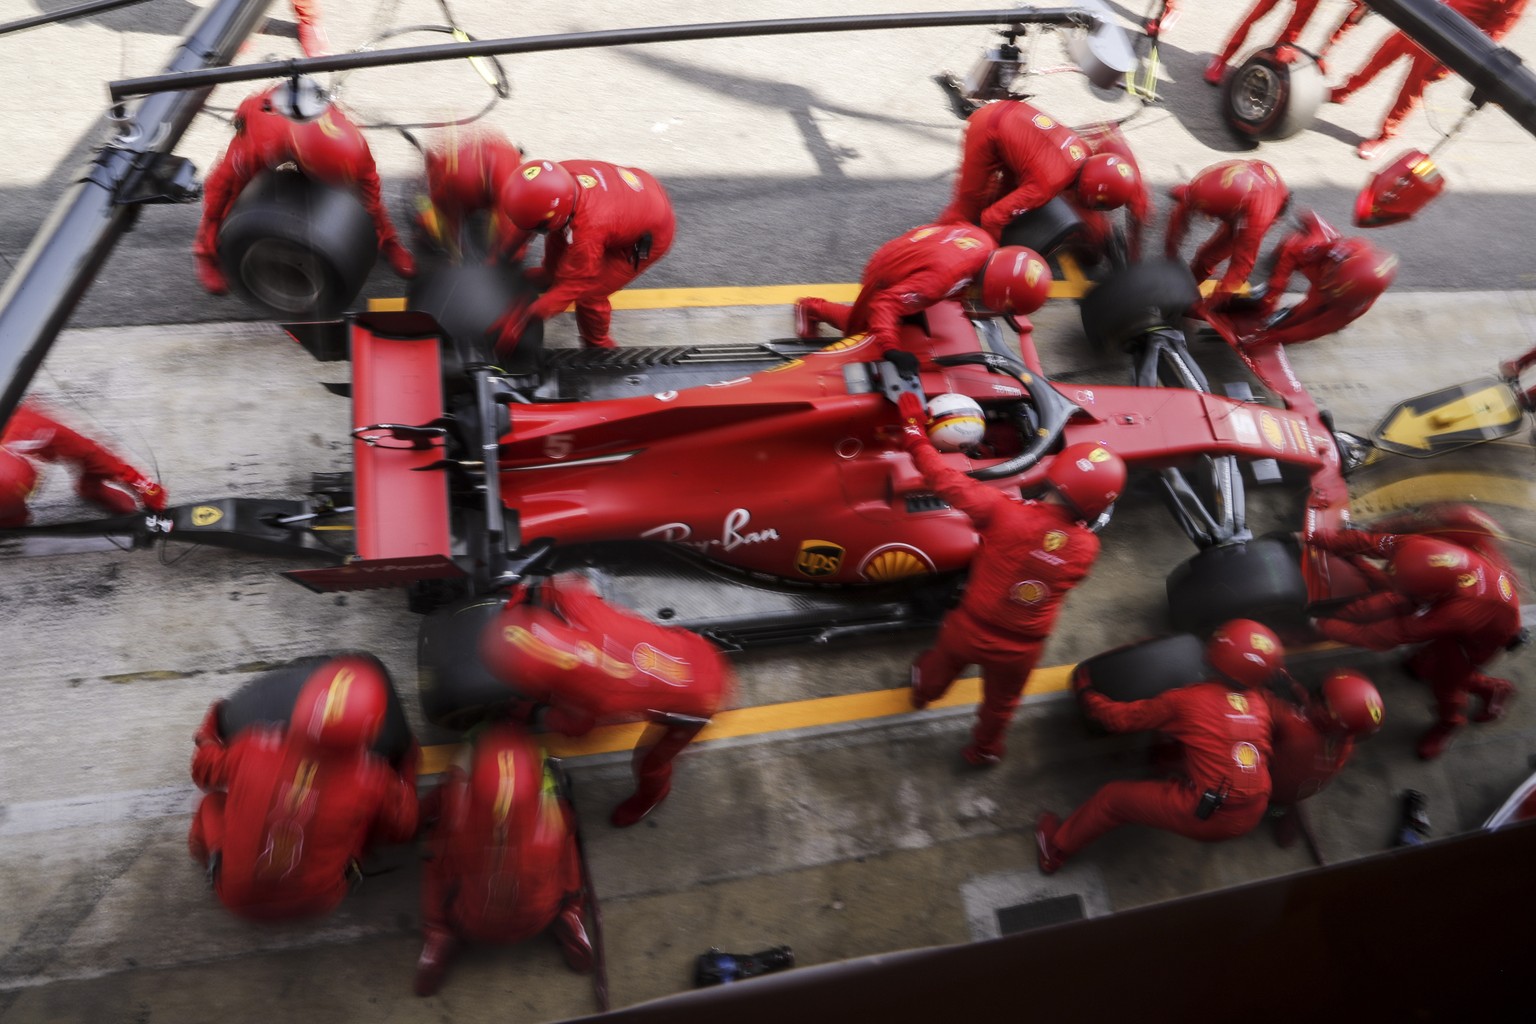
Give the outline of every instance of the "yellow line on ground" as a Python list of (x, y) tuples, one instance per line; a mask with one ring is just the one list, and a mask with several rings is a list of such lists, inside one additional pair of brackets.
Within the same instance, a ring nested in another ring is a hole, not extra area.
[(1480, 473), (1451, 472), (1447, 473), (1428, 473), (1405, 480), (1381, 486), (1352, 499), (1351, 506), (1356, 513), (1369, 516), (1382, 514), (1435, 501), (1468, 501), (1485, 502), (1536, 511), (1536, 483), (1519, 477)]
[[(620, 290), (610, 298), (614, 310), (790, 306), (800, 297), (813, 295), (833, 301), (852, 303), (857, 296), (859, 284), (831, 284), (780, 285), (749, 287), (716, 287)], [(1086, 293), (1091, 284), (1074, 266), (1073, 271), (1065, 274), (1066, 279), (1053, 281), (1050, 293), (1051, 298), (1077, 299)], [(407, 309), (404, 297), (370, 298), (367, 309), (372, 312), (398, 312)]]

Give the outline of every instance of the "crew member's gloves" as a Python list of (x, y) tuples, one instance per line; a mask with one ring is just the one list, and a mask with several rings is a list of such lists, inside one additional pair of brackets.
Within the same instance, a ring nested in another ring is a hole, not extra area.
[(497, 356), (504, 356), (514, 350), (533, 317), (532, 300), (528, 299), (514, 304), (492, 327), (499, 334), (495, 346)]
[(541, 291), (546, 290), (552, 282), (552, 276), (548, 269), (542, 266), (528, 268), (523, 271), (523, 278), (530, 286)]
[(883, 358), (894, 367), (903, 378), (918, 375), (920, 364), (918, 359), (914, 354), (903, 349), (895, 348), (886, 351)]
[(917, 446), (928, 443), (928, 439), (925, 427), (927, 416), (922, 400), (913, 392), (904, 392), (899, 395), (897, 403), (902, 423), (901, 443), (903, 448), (910, 451)]
[(227, 702), (223, 699), (213, 701), (193, 738), (196, 746), (201, 747), (210, 743), (223, 744), (224, 741), (220, 734), (218, 723), (218, 715), (220, 710)]
[(1114, 702), (1095, 689), (1089, 687), (1080, 690), (1080, 697), (1083, 709), (1088, 716), (1097, 723), (1102, 724), (1102, 715), (1105, 709)]
[(133, 492), (144, 506), (153, 511), (163, 511), (168, 505), (168, 494), (162, 485), (157, 481), (136, 470), (130, 469), (119, 477), (119, 482)]

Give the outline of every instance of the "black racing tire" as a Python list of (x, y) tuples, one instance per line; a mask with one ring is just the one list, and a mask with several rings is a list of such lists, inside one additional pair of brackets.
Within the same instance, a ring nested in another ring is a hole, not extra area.
[(485, 666), (478, 653), (480, 637), (505, 604), (505, 596), (481, 595), (436, 609), (424, 618), (418, 634), (419, 696), (424, 717), (435, 724), (454, 730), (464, 730), (495, 713), (517, 697), (516, 692), (496, 678)]
[(1080, 299), (1080, 313), (1085, 333), (1092, 344), (1106, 347), (1124, 345), (1149, 330), (1168, 325), (1177, 325), (1186, 312), (1200, 300), (1199, 288), (1186, 264), (1175, 260), (1157, 259), (1137, 263), (1113, 272)]
[[(490, 360), (499, 333), (493, 327), (516, 303), (530, 301), (536, 293), (518, 268), (478, 261), (466, 263), (423, 263), (407, 291), (408, 308), (432, 315), (462, 361)], [(543, 322), (531, 321), (509, 359), (498, 361), (507, 373), (524, 374), (536, 372), (543, 349)]]
[(1068, 240), (1082, 231), (1084, 224), (1078, 213), (1059, 195), (1045, 204), (1015, 217), (1003, 230), (1000, 239), (1002, 245), (1025, 246), (1044, 256), (1049, 256)]
[(1277, 59), (1274, 46), (1258, 50), (1224, 80), (1221, 92), (1221, 113), (1230, 130), (1240, 139), (1253, 142), (1278, 140), (1290, 137), (1310, 126), (1328, 96), (1324, 76), (1314, 55), (1293, 46), (1294, 59), (1288, 62)]
[(295, 171), (269, 171), (257, 176), (239, 196), (220, 229), (217, 242), (219, 261), (233, 291), (260, 308), (281, 318), (333, 318), (348, 310), (368, 277), (378, 252), (374, 223), (361, 202), (349, 189), (319, 183)]
[[(340, 655), (309, 656), (256, 678), (235, 691), (220, 707), (217, 718), (220, 737), (228, 740), (243, 730), (261, 724), (286, 726), (303, 685), (318, 668)], [(413, 736), (392, 678), (382, 663), (372, 656), (358, 652), (346, 652), (353, 656), (366, 658), (379, 666), (387, 683), (386, 717), (379, 736), (371, 748), (397, 766), (413, 742)]]
[(1204, 643), (1197, 637), (1186, 632), (1124, 645), (1079, 662), (1074, 671), (1073, 684), (1076, 690), (1091, 689), (1114, 701), (1127, 702), (1149, 699), (1169, 690), (1200, 682), (1208, 678), (1210, 673), (1204, 658)]
[(1204, 550), (1174, 569), (1167, 578), (1166, 587), (1171, 622), (1175, 629), (1205, 636), (1227, 620), (1238, 618), (1255, 619), (1280, 632), (1296, 632), (1304, 623), (1308, 595), (1297, 547), (1279, 536), (1258, 539), (1217, 545)]

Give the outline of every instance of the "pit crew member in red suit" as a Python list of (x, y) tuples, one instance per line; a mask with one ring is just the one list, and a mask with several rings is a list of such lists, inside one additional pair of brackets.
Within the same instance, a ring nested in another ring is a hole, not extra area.
[(74, 466), (79, 474), (75, 489), (79, 496), (115, 514), (132, 513), (141, 506), (158, 512), (167, 506), (167, 494), (160, 484), (95, 441), (68, 428), (51, 417), (35, 401), (19, 404), (0, 433), (0, 527), (23, 527), (30, 518), (27, 502), (39, 478), (34, 461), (61, 462)]
[(387, 706), (383, 666), (370, 657), (344, 654), (317, 667), (300, 692), (286, 729), (258, 725), (241, 731), (226, 744), (219, 736), (216, 702), (198, 731), (190, 773), (206, 794), (195, 813), (188, 840), (192, 859), (208, 866), (219, 901), (237, 915), (251, 919), (276, 920), (324, 915), (335, 909), (346, 895), (358, 861), (372, 842), (405, 842), (417, 828), (416, 751), (413, 747), (398, 772), (368, 748), (382, 727)]
[(518, 229), (546, 234), (543, 267), (528, 273), (529, 280), (548, 289), (530, 306), (509, 311), (498, 347), (504, 351), (515, 345), (530, 319), (549, 320), (574, 302), (579, 336), (587, 347), (612, 348), (610, 296), (630, 283), (667, 253), (674, 238), (675, 218), (668, 196), (658, 181), (645, 171), (592, 160), (543, 161), (524, 162), (504, 184), (500, 197), (501, 215)]
[(1320, 633), (1331, 640), (1384, 651), (1405, 644), (1423, 644), (1405, 663), (1406, 672), (1432, 684), (1439, 720), (1418, 740), (1417, 755), (1426, 761), (1440, 756), (1466, 721), (1467, 695), (1478, 695), (1484, 704), (1472, 721), (1489, 722), (1502, 716), (1515, 691), (1511, 681), (1488, 676), (1481, 671), (1501, 650), (1519, 642), (1522, 628), (1517, 579), (1506, 565), (1477, 554), (1474, 550), (1440, 537), (1347, 530), (1321, 530), (1310, 539), (1313, 546), (1340, 556), (1367, 556), (1387, 561), (1393, 588), (1358, 599), (1314, 623)]
[(1316, 695), (1298, 687), (1298, 700), (1293, 702), (1266, 690), (1272, 721), (1272, 742), (1270, 811), (1279, 845), (1290, 847), (1301, 829), (1297, 804), (1322, 790), (1342, 770), (1352, 756), (1356, 742), (1379, 731), (1385, 711), (1379, 692), (1367, 677), (1352, 669), (1337, 669), (1327, 675)]
[(427, 149), (425, 161), (429, 208), (422, 211), (421, 221), (431, 235), (441, 243), (456, 245), (464, 219), (483, 210), (493, 213), (494, 250), (497, 255), (514, 261), (520, 259), (530, 239), (530, 233), (512, 226), (498, 212), (501, 190), (508, 179), (524, 161), (522, 151), (501, 134), (491, 130), (478, 130), (455, 135)]
[(971, 115), (965, 134), (960, 167), (951, 202), (938, 217), (938, 223), (978, 224), (996, 241), (1016, 216), (1039, 207), (1075, 185), (1080, 203), (1094, 209), (1113, 209), (1130, 200), (1134, 186), (1124, 178), (1109, 154), (1094, 156), (1075, 132), (1023, 100), (1000, 100), (984, 106)]
[[(1278, 5), (1279, 0), (1258, 0), (1237, 26), (1220, 54), (1212, 59), (1204, 74), (1204, 80), (1211, 85), (1220, 85), (1228, 63), (1242, 47), (1252, 27)], [(1319, 0), (1295, 0), (1292, 14), (1276, 40), (1276, 45), (1285, 46), (1296, 43), (1319, 5)], [(1351, 12), (1335, 31), (1328, 44), (1331, 48), (1358, 20), (1354, 13), (1365, 5), (1357, 1)]]
[(1196, 280), (1204, 282), (1221, 262), (1228, 261), (1227, 269), (1207, 302), (1215, 308), (1241, 291), (1253, 269), (1266, 231), (1286, 209), (1291, 193), (1271, 164), (1260, 160), (1231, 160), (1218, 163), (1199, 171), (1189, 183), (1170, 190), (1176, 205), (1170, 214), (1165, 245), (1166, 257), (1175, 260), (1179, 258), (1179, 249), (1194, 214), (1201, 214), (1221, 221), (1218, 230), (1198, 249), (1190, 267)]
[(1398, 260), (1393, 254), (1383, 252), (1361, 237), (1346, 238), (1314, 212), (1306, 210), (1299, 215), (1300, 228), (1283, 239), (1276, 250), (1276, 261), (1260, 306), (1261, 316), (1273, 314), (1292, 275), (1298, 272), (1308, 279), (1309, 289), (1305, 297), (1256, 334), (1243, 339), (1245, 344), (1268, 344), (1283, 345), (1309, 341), (1340, 330), (1366, 312), (1394, 281)]
[(1070, 857), (1107, 832), (1124, 824), (1143, 824), (1209, 843), (1237, 837), (1251, 831), (1264, 816), (1270, 793), (1271, 722), (1269, 706), (1260, 691), (1282, 667), (1284, 651), (1275, 633), (1255, 621), (1238, 619), (1226, 623), (1213, 634), (1205, 655), (1216, 676), (1210, 681), (1174, 689), (1147, 700), (1118, 703), (1089, 688), (1081, 692), (1085, 711), (1112, 732), (1159, 729), (1184, 745), (1183, 775), (1170, 778), (1110, 782), (1063, 821), (1050, 812), (1040, 815), (1036, 828), (1040, 870), (1051, 875)]
[(990, 236), (970, 224), (948, 224), (916, 227), (877, 249), (863, 271), (860, 292), (852, 306), (810, 296), (797, 300), (795, 307), (796, 332), (800, 338), (815, 338), (822, 322), (834, 327), (843, 338), (867, 331), (883, 353), (900, 349), (900, 320), (947, 299), (957, 298), (969, 289), (982, 306), (997, 312), (1026, 315), (1039, 309), (1048, 296), (1052, 278), (1045, 260), (1028, 248), (1016, 246), (998, 248)]
[(310, 78), (284, 82), (248, 96), (237, 108), (234, 121), (235, 134), (221, 162), (208, 174), (204, 190), (203, 213), (193, 250), (200, 282), (211, 294), (224, 294), (229, 288), (217, 258), (218, 231), (243, 189), (260, 173), (292, 161), (303, 174), (321, 182), (355, 190), (373, 220), (381, 253), (397, 273), (408, 278), (416, 272), (413, 258), (401, 241), (383, 203), (379, 176), (370, 149), (361, 132)]
[[(1098, 124), (1079, 130), (1079, 136), (1089, 150), (1091, 162), (1097, 155), (1111, 158), (1086, 166), (1078, 188), (1061, 193), (1083, 221), (1085, 229), (1080, 242), (1089, 252), (1104, 252), (1109, 244), (1113, 230), (1110, 214), (1112, 209), (1123, 207), (1127, 213), (1126, 239), (1131, 261), (1140, 261), (1143, 231), (1151, 213), (1150, 196), (1133, 153), (1117, 127), (1111, 124)], [(1091, 202), (1084, 198), (1084, 191), (1092, 192), (1096, 189), (1113, 191), (1117, 202), (1098, 198)], [(1096, 186), (1084, 187), (1084, 180), (1092, 182), (1101, 174), (1113, 174), (1120, 182), (1101, 182)]]
[(462, 759), (451, 766), (439, 786), (422, 801), (422, 819), (435, 822), (427, 842), (429, 859), (423, 873), (422, 910), (425, 941), (418, 963), (414, 988), (418, 996), (432, 995), (441, 987), (450, 962), (462, 942), (514, 943), (551, 929), (572, 969), (583, 973), (593, 966), (593, 950), (583, 920), (583, 886), (574, 830), (574, 811), (558, 793), (539, 744), (520, 726), (502, 722), (478, 732)]
[(319, 0), (292, 0), (292, 5), (297, 21), (297, 34), (300, 45), (306, 57), (316, 57), (328, 55), (331, 51), (330, 42), (320, 21)]
[[(1407, 57), (1411, 60), (1408, 73), (1393, 103), (1385, 117), (1377, 137), (1360, 143), (1356, 153), (1363, 159), (1373, 159), (1398, 132), (1403, 122), (1421, 100), (1426, 86), (1447, 76), (1449, 70), (1399, 30), (1386, 38), (1363, 67), (1330, 93), (1329, 102), (1342, 103), (1400, 58)], [(1496, 42), (1514, 27), (1528, 0), (1444, 0), (1447, 6), (1461, 14)]]
[(662, 802), (670, 791), (674, 757), (690, 742), (727, 699), (734, 676), (726, 659), (711, 643), (690, 631), (660, 626), (605, 602), (578, 576), (560, 576), (542, 582), (535, 590), (515, 593), (482, 638), (481, 655), (488, 669), (530, 701), (549, 706), (542, 714), (543, 729), (572, 737), (584, 735), (597, 725), (639, 721), (651, 723), (633, 752), (636, 791), (614, 809), (610, 821), (621, 828), (635, 824)]
[(1005, 754), (1005, 733), (1068, 592), (1086, 577), (1099, 552), (1099, 538), (1086, 526), (1113, 503), (1125, 485), (1126, 466), (1119, 456), (1096, 444), (1071, 444), (1052, 458), (1044, 494), (1038, 501), (1022, 501), (970, 478), (950, 466), (930, 442), (916, 396), (903, 395), (903, 444), (927, 483), (946, 503), (970, 516), (982, 538), (961, 602), (942, 621), (935, 646), (915, 659), (910, 676), (910, 699), (918, 710), (944, 695), (962, 668), (974, 663), (981, 669), (983, 693), (970, 743), (961, 752), (966, 761), (977, 766), (995, 766)]

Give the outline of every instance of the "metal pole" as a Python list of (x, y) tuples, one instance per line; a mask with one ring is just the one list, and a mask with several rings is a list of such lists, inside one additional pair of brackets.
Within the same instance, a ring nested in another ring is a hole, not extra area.
[(56, 12), (39, 14), (0, 25), (0, 36), (44, 25), (56, 23), (107, 11), (126, 6), (147, 2), (147, 0), (90, 0), (88, 2)]
[(677, 26), (660, 26), (406, 47), (343, 55), (277, 61), (185, 73), (170, 73), (115, 81), (109, 84), (110, 97), (115, 101), (134, 96), (301, 74), (319, 73), (487, 56), (662, 42), (881, 29), (1001, 24), (1076, 24), (1092, 29), (1100, 24), (1098, 17), (1087, 8), (1064, 7), (765, 20)]
[(1369, 5), (1440, 62), (1470, 83), (1474, 88), (1473, 103), (1479, 105), (1491, 101), (1502, 107), (1525, 130), (1536, 136), (1536, 75), (1524, 66), (1519, 56), (1497, 44), (1465, 17), (1436, 0), (1367, 0)]
[[(122, 232), (130, 226), (137, 208), (116, 203), (118, 189), (146, 162), (173, 149), (204, 102), (208, 89), (148, 98), (119, 124), (119, 134), (101, 149), (92, 162), (62, 196), (0, 294), (0, 426), (8, 420), (54, 340)], [(229, 61), (241, 43), (264, 18), (271, 0), (215, 0), (198, 18), (167, 66), (168, 73), (181, 73)]]

